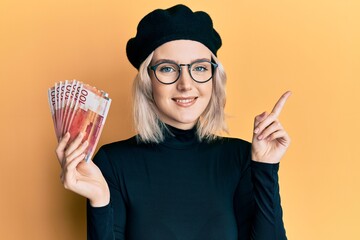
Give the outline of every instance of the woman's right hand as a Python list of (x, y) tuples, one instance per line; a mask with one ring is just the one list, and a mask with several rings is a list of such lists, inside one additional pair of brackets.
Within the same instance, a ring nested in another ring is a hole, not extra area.
[(84, 135), (82, 132), (68, 146), (68, 142), (70, 138), (70, 133), (66, 133), (59, 143), (56, 149), (56, 154), (62, 169), (60, 178), (65, 188), (89, 199), (91, 206), (96, 207), (101, 207), (107, 205), (110, 201), (110, 194), (107, 182), (106, 181), (100, 170), (91, 160), (87, 162), (83, 161), (85, 156), (85, 151), (88, 145), (88, 140), (81, 143)]

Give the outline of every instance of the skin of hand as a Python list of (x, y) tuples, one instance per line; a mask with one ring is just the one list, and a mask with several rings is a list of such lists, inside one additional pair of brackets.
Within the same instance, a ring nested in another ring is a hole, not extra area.
[(84, 152), (88, 145), (88, 140), (81, 143), (84, 136), (81, 132), (68, 146), (68, 142), (70, 138), (70, 133), (66, 133), (59, 143), (56, 149), (56, 154), (61, 166), (61, 175), (60, 177), (65, 189), (70, 190), (80, 195), (89, 199), (91, 206), (96, 207), (101, 207), (107, 205), (110, 200), (110, 192), (107, 183), (100, 170), (92, 161), (87, 162), (83, 161), (85, 156)]
[(252, 142), (252, 160), (259, 162), (275, 164), (275, 163), (279, 163), (286, 151), (289, 146), (291, 141), (289, 136), (287, 132), (286, 132), (278, 119), (283, 107), (291, 93), (290, 91), (286, 91), (280, 98), (275, 105), (271, 113), (264, 112), (261, 114), (256, 116), (254, 120), (254, 128)]

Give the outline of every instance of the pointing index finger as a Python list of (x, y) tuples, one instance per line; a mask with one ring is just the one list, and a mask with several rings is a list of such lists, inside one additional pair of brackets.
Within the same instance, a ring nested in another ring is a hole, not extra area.
[(284, 93), (277, 102), (272, 110), (272, 114), (273, 112), (277, 118), (279, 116), (281, 112), (283, 107), (284, 107), (285, 103), (290, 95), (291, 95), (291, 91), (288, 91)]

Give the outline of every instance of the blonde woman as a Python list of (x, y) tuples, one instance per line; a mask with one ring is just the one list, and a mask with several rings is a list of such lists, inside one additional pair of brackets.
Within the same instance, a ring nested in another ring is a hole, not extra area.
[(210, 16), (204, 12), (195, 12), (183, 5), (177, 5), (168, 9), (157, 9), (145, 16), (139, 23), (136, 36), (127, 42), (127, 57), (138, 72), (133, 84), (134, 106), (134, 118), (137, 135), (129, 139), (111, 143), (101, 147), (92, 162), (86, 163), (83, 160), (87, 142), (81, 144), (82, 134), (66, 147), (70, 137), (68, 132), (59, 143), (56, 152), (62, 168), (62, 180), (65, 188), (88, 198), (88, 239), (165, 240), (212, 240), (258, 239), (275, 240), (286, 239), (279, 193), (278, 174), (279, 163), (290, 143), (290, 138), (277, 118), (291, 92), (286, 92), (275, 105), (274, 109), (269, 113), (265, 112), (255, 117), (252, 143), (236, 138), (219, 137), (218, 134), (227, 130), (224, 117), (226, 75), (216, 56), (221, 44), (221, 38), (214, 28)]

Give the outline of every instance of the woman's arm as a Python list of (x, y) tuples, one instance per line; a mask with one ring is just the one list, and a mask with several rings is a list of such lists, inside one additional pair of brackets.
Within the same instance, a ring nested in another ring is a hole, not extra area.
[(88, 201), (87, 208), (87, 224), (88, 240), (125, 240), (126, 209), (125, 202), (119, 186), (119, 179), (115, 170), (111, 162), (110, 158), (103, 146), (95, 156), (93, 160), (95, 164), (99, 167), (105, 178), (110, 190), (110, 202), (108, 205), (101, 207), (92, 207)]
[(110, 202), (110, 192), (111, 194), (111, 200), (116, 205), (120, 205), (117, 195), (115, 185), (111, 180), (113, 179), (111, 174), (112, 172), (109, 168), (109, 162), (105, 154), (101, 151), (95, 156), (94, 160), (100, 163), (99, 167), (92, 161), (87, 162), (83, 161), (85, 156), (84, 152), (88, 144), (87, 141), (82, 143), (83, 134), (81, 132), (73, 142), (69, 143), (70, 135), (68, 132), (61, 140), (58, 145), (56, 152), (61, 168), (61, 180), (65, 188), (87, 198), (87, 207), (88, 213), (87, 217), (88, 223), (88, 239), (100, 240), (105, 239), (113, 240), (114, 239), (124, 239), (123, 234), (115, 234), (117, 228), (114, 227), (114, 220), (118, 220), (114, 216), (112, 206)]
[(282, 211), (279, 191), (278, 176), (279, 164), (269, 164), (256, 162), (251, 160), (250, 148), (249, 151), (248, 149), (249, 154), (247, 158), (241, 160), (242, 164), (242, 168), (241, 177), (235, 192), (234, 201), (234, 209), (237, 221), (238, 229), (238, 239), (267, 240), (283, 240), (287, 239), (286, 237), (284, 225), (282, 218)]
[[(279, 190), (278, 177), (279, 163), (290, 144), (290, 138), (278, 119), (283, 107), (291, 92), (284, 93), (275, 105), (270, 114), (265, 112), (255, 117), (254, 123), (253, 138), (251, 148), (251, 160), (248, 168), (243, 173), (242, 179), (239, 185), (248, 184), (253, 188), (253, 191), (248, 191), (248, 199), (252, 198), (250, 194), (253, 193), (254, 204), (253, 209), (254, 213), (251, 220), (250, 233), (251, 239), (258, 240), (281, 240), (286, 239), (286, 235), (282, 218), (282, 211)], [(251, 202), (247, 204), (251, 207)]]
[(89, 199), (92, 206), (100, 207), (108, 204), (110, 197), (108, 186), (99, 168), (91, 161), (87, 162), (83, 161), (85, 156), (84, 152), (88, 145), (88, 141), (82, 142), (84, 134), (80, 133), (74, 140), (73, 142), (69, 143), (68, 142), (70, 138), (70, 133), (66, 133), (57, 146), (56, 153), (58, 159), (61, 167), (61, 180), (65, 188)]
[(270, 164), (251, 161), (251, 172), (254, 191), (255, 206), (252, 224), (251, 239), (258, 240), (287, 240), (284, 225), (282, 218), (282, 210), (279, 190), (278, 177), (279, 164)]

